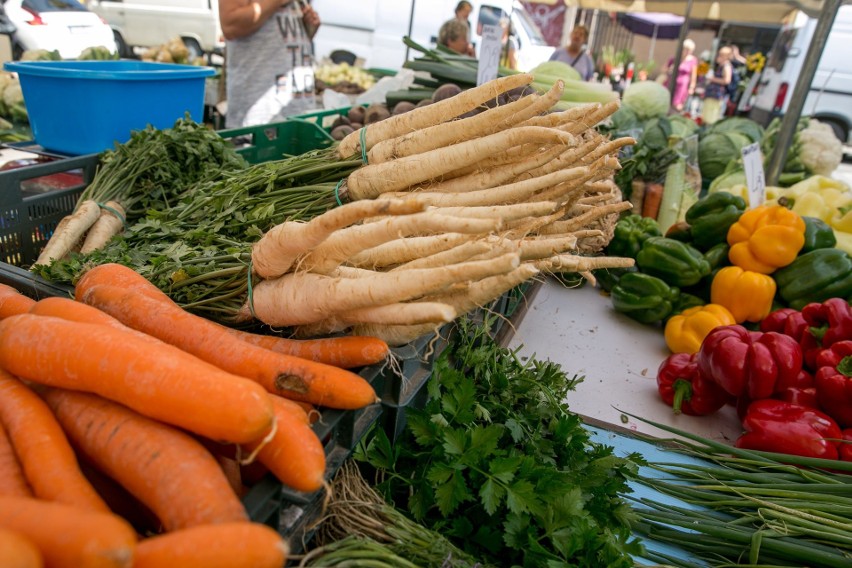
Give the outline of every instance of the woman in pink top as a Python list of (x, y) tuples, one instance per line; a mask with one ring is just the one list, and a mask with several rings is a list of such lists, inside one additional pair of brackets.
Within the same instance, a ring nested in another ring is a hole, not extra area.
[[(672, 102), (672, 106), (678, 111), (682, 111), (689, 96), (694, 94), (697, 78), (698, 59), (693, 54), (695, 47), (695, 43), (689, 39), (685, 39), (683, 43), (683, 49), (676, 79), (676, 84)], [(673, 61), (673, 57), (669, 62), (667, 72), (671, 76)]]

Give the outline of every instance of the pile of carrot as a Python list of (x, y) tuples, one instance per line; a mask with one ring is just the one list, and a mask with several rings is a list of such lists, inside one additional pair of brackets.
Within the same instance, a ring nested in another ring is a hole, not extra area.
[(325, 485), (325, 447), (311, 427), (311, 414), (317, 406), (354, 410), (378, 401), (371, 385), (360, 376), (333, 363), (354, 366), (376, 363), (387, 355), (387, 344), (377, 339), (352, 337), (301, 342), (270, 337), (256, 338), (187, 313), (145, 279), (123, 265), (105, 264), (90, 270), (76, 288), (76, 299), (54, 297), (36, 301), (0, 284), (0, 566), (97, 567), (282, 567), (289, 548), (276, 530), (250, 520), (239, 498), (245, 489), (244, 467), (261, 468), (295, 490), (314, 493)]
[(560, 81), (545, 95), (531, 95), (468, 117), (469, 112), (531, 81), (531, 75), (519, 74), (496, 80), (444, 100), (370, 125), (339, 142), (339, 159), (361, 156), (366, 163), (349, 175), (339, 190), (350, 202), (306, 222), (286, 222), (271, 229), (252, 248), (252, 267), (259, 280), (242, 311), (244, 319), (256, 318), (272, 326), (291, 326), (299, 337), (311, 337), (343, 331), (380, 337), (392, 345), (404, 344), (477, 307), (484, 306), (508, 290), (543, 272), (578, 272), (591, 279), (593, 269), (631, 266), (632, 260), (596, 256), (609, 241), (616, 218), (631, 205), (623, 200), (613, 180), (619, 149), (634, 142), (632, 138), (605, 139), (593, 128), (618, 108), (618, 103), (584, 105), (564, 112), (551, 112), (564, 87)]

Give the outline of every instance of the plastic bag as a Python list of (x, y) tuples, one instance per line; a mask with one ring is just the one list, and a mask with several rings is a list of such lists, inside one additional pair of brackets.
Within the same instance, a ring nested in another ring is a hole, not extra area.
[(384, 103), (386, 100), (386, 94), (391, 91), (408, 89), (414, 83), (414, 71), (407, 69), (402, 69), (393, 76), (384, 77), (377, 82), (374, 86), (358, 96), (355, 102), (356, 105), (368, 105), (374, 103)]

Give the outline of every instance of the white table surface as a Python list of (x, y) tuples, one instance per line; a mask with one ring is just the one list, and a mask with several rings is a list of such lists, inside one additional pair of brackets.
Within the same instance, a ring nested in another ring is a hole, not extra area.
[(665, 344), (662, 328), (644, 325), (614, 311), (609, 298), (602, 291), (587, 284), (581, 288), (568, 289), (549, 277), (533, 297), (508, 346), (513, 349), (520, 347), (520, 355), (546, 359), (559, 363), (568, 375), (584, 375), (586, 379), (570, 392), (566, 401), (572, 412), (604, 424), (665, 438), (673, 437), (666, 432), (624, 415), (623, 411), (731, 445), (742, 431), (734, 407), (727, 406), (714, 415), (699, 417), (676, 415), (659, 398), (656, 385), (656, 372), (660, 364), (670, 353)]

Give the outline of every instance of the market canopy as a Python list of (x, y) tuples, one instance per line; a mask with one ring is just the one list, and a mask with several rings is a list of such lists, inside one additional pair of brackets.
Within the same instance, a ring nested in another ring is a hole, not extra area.
[(684, 17), (667, 13), (627, 13), (620, 19), (621, 25), (635, 34), (641, 35), (658, 39), (677, 39), (684, 21)]
[[(823, 0), (694, 0), (689, 16), (691, 20), (701, 19), (751, 23), (780, 23), (791, 10), (799, 9), (812, 16), (817, 16), (822, 8)], [(586, 9), (610, 12), (623, 12), (638, 13), (642, 12), (667, 13), (684, 16), (688, 4), (683, 0), (562, 0), (567, 5)], [(561, 0), (531, 0), (551, 4)]]

